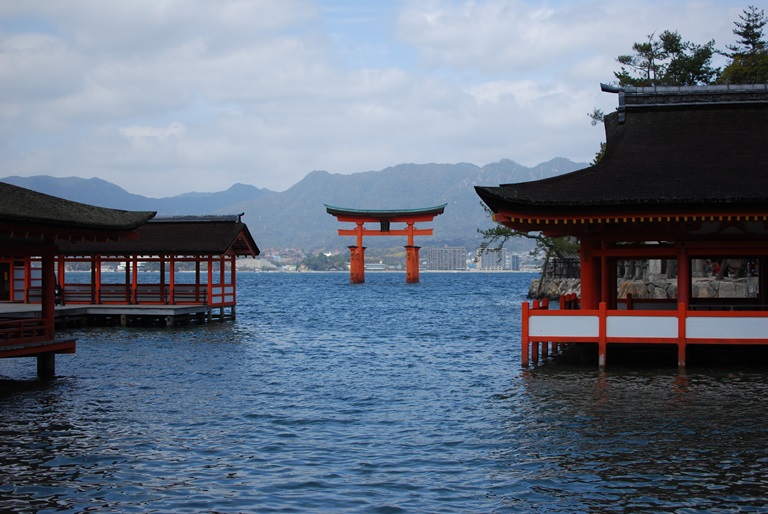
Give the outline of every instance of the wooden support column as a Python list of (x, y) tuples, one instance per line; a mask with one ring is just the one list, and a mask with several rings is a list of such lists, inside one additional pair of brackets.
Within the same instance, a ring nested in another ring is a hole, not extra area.
[(47, 352), (45, 353), (37, 354), (37, 374), (39, 379), (50, 379), (55, 377), (55, 353), (51, 352)]
[(678, 366), (680, 369), (684, 369), (686, 365), (686, 344), (687, 340), (686, 329), (686, 325), (687, 305), (682, 302), (678, 302), (678, 309)]
[(236, 255), (229, 256), (231, 269), (230, 272), (232, 292), (233, 303), (230, 309), (230, 319), (236, 319), (236, 305), (234, 301), (237, 297), (236, 274)]
[(405, 246), (406, 250), (406, 283), (419, 283), (419, 246), (407, 245), (409, 246)]
[(126, 264), (126, 268), (131, 268), (132, 277), (131, 290), (132, 303), (137, 304), (139, 303), (138, 286), (138, 258), (135, 256), (131, 256)]
[[(207, 301), (208, 305), (212, 305), (212, 297), (213, 289), (212, 291), (213, 269), (213, 259), (210, 254), (207, 258)], [(212, 320), (212, 315), (213, 314), (209, 313), (209, 320)]]
[(616, 296), (616, 292), (611, 290), (612, 277), (611, 274), (612, 271), (615, 279), (615, 270), (610, 269), (609, 260), (605, 253), (606, 245), (604, 242), (601, 246), (603, 251), (600, 260), (600, 302), (606, 302), (608, 307), (610, 304), (610, 299)]
[(609, 257), (606, 261), (606, 265), (608, 269), (608, 291), (609, 295), (607, 301), (608, 309), (617, 309), (618, 305), (618, 275), (617, 277), (618, 269), (618, 260), (614, 257)]
[(363, 245), (363, 239), (364, 221), (357, 221), (355, 231), (356, 245), (352, 246), (349, 246), (350, 254), (350, 283), (364, 283), (365, 280), (364, 275), (364, 258), (365, 248)]
[(131, 264), (129, 259), (125, 263), (124, 282), (126, 293), (126, 303), (131, 304), (133, 296), (132, 290), (131, 273)]
[(226, 272), (226, 255), (221, 255), (219, 258), (219, 282), (222, 288), (222, 301), (224, 302), (226, 299), (225, 288), (226, 280), (225, 276)]
[(691, 266), (690, 257), (683, 245), (678, 248), (677, 261), (677, 271), (678, 275), (677, 279), (678, 293), (678, 302), (684, 304), (687, 310), (690, 304), (691, 288)]
[(45, 253), (42, 257), (42, 267), (41, 271), (42, 287), (42, 294), (41, 303), (42, 315), (45, 321), (45, 334), (47, 339), (54, 339), (55, 313), (55, 287), (56, 279), (54, 267), (54, 257), (52, 253)]
[(597, 271), (595, 263), (596, 261), (593, 254), (593, 243), (589, 238), (583, 238), (580, 243), (581, 303), (581, 309), (594, 309), (598, 308), (600, 290), (599, 289), (599, 280), (600, 276)]
[(201, 283), (200, 281), (201, 277), (201, 268), (200, 255), (195, 256), (195, 299), (196, 303), (201, 301), (200, 297)]
[(62, 289), (65, 284), (65, 273), (66, 269), (65, 256), (61, 255), (57, 257), (57, 269), (58, 267), (57, 276), (57, 282)]
[(768, 303), (768, 257), (764, 255), (760, 255), (758, 262), (758, 279), (759, 295), (758, 302), (763, 305)]
[(169, 282), (168, 295), (165, 300), (166, 303), (175, 304), (175, 271), (176, 265), (175, 256), (171, 254), (169, 264)]
[(349, 246), (350, 254), (350, 283), (364, 283), (365, 279), (364, 274), (365, 270), (364, 265), (364, 259), (365, 247), (361, 246)]
[[(46, 252), (42, 256), (41, 266), (42, 292), (41, 305), (42, 315), (45, 321), (45, 335), (46, 339), (53, 340), (55, 337), (55, 285), (56, 281), (54, 257), (53, 253)], [(37, 354), (37, 374), (40, 379), (55, 377), (55, 353), (51, 352)]]
[(166, 278), (166, 256), (162, 255), (159, 258), (159, 266), (160, 270), (159, 275), (159, 280), (160, 298), (164, 297), (167, 285)]
[(521, 360), (522, 366), (527, 368), (529, 365), (529, 347), (530, 343), (529, 334), (529, 311), (530, 307), (528, 302), (526, 300), (522, 305), (522, 343)]
[(98, 255), (96, 255), (92, 263), (92, 276), (95, 278), (92, 282), (95, 288), (94, 292), (95, 296), (94, 296), (96, 304), (101, 304), (101, 290), (102, 286), (101, 279), (101, 257)]
[(599, 303), (599, 310), (598, 321), (599, 325), (598, 346), (598, 364), (600, 369), (604, 369), (606, 365), (607, 355), (607, 307), (605, 301)]
[[(32, 279), (32, 260), (28, 257), (24, 259), (24, 270), (23, 277), (24, 275), (24, 280), (23, 303), (30, 303), (29, 292), (31, 287)], [(9, 280), (12, 288), (14, 281), (14, 268), (12, 264), (11, 271), (9, 275)]]
[(678, 303), (678, 367), (684, 369), (686, 365), (686, 316), (690, 305), (692, 284), (691, 261), (690, 257), (685, 247), (681, 245), (678, 249), (677, 259)]

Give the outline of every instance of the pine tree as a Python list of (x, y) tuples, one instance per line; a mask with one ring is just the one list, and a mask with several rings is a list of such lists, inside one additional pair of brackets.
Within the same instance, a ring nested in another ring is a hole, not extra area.
[(733, 22), (736, 27), (732, 32), (740, 38), (736, 45), (728, 45), (727, 48), (732, 52), (723, 54), (733, 59), (738, 56), (755, 55), (765, 50), (766, 43), (763, 39), (763, 27), (768, 23), (763, 10), (758, 11), (755, 6), (749, 6), (748, 10), (744, 10), (739, 16), (741, 22)]
[(710, 84), (718, 77), (720, 70), (711, 67), (711, 60), (715, 52), (713, 40), (703, 45), (699, 45), (683, 40), (677, 31), (665, 31), (657, 36), (653, 34), (647, 35), (647, 42), (637, 42), (633, 44), (633, 55), (619, 55), (616, 60), (622, 65), (621, 71), (613, 73), (621, 86), (680, 86)]
[(733, 60), (724, 70), (717, 82), (727, 84), (752, 84), (768, 82), (768, 49), (763, 38), (763, 29), (768, 22), (763, 10), (758, 10), (755, 6), (751, 6), (739, 16), (741, 22), (735, 21), (733, 33), (740, 38), (736, 45), (728, 45), (729, 53), (722, 53)]

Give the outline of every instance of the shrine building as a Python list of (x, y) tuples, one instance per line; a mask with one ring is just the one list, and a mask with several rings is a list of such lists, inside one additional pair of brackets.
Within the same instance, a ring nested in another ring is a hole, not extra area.
[[(55, 373), (55, 354), (75, 353), (77, 340), (55, 337), (55, 292), (56, 288), (55, 261), (59, 245), (65, 242), (76, 244), (91, 243), (95, 244), (135, 238), (135, 230), (154, 216), (155, 212), (136, 212), (102, 208), (70, 201), (0, 182), (0, 358), (21, 357), (36, 357), (38, 377), (52, 377)], [(25, 272), (25, 266), (32, 258), (36, 261), (34, 279), (37, 290), (38, 306), (32, 316), (23, 316), (17, 307), (28, 310), (26, 306), (19, 304), (18, 292), (30, 286), (31, 275)]]
[(155, 212), (136, 212), (102, 208), (70, 201), (0, 182), (0, 357), (38, 357), (38, 376), (45, 377), (55, 374), (55, 353), (75, 353), (76, 340), (55, 338), (55, 326), (75, 320), (79, 322), (160, 323), (169, 326), (179, 322), (234, 319), (237, 293), (236, 262), (238, 257), (257, 257), (259, 250), (241, 216), (184, 216), (153, 219)]
[[(236, 262), (237, 257), (257, 257), (260, 251), (240, 215), (222, 215), (218, 216), (184, 216), (156, 218), (136, 229), (137, 239), (113, 241), (102, 243), (62, 243), (56, 261), (62, 303), (66, 305), (100, 305), (100, 309), (91, 308), (87, 312), (91, 315), (118, 317), (121, 325), (133, 321), (161, 321), (167, 325), (191, 320), (208, 321), (215, 317), (221, 320), (235, 318), (237, 293)], [(89, 272), (85, 281), (81, 273), (66, 273), (68, 269), (85, 269)], [(158, 273), (143, 273), (149, 269)], [(125, 306), (117, 310), (113, 306)]]
[[(676, 345), (678, 367), (685, 367), (688, 345), (767, 345), (768, 341), (768, 213), (768, 153), (765, 148), (768, 131), (768, 90), (765, 85), (622, 88), (603, 85), (603, 91), (618, 94), (618, 110), (605, 116), (606, 145), (604, 155), (597, 165), (548, 179), (489, 187), (475, 187), (478, 194), (493, 212), (494, 221), (516, 230), (579, 239), (581, 294), (561, 298), (559, 309), (550, 309), (547, 301), (522, 304), (522, 364), (535, 363), (566, 344), (593, 345), (600, 368), (607, 364), (608, 348), (614, 345)], [(669, 262), (676, 266), (675, 298), (655, 299), (620, 295), (617, 285), (625, 262)], [(720, 287), (718, 296), (703, 293), (702, 281), (728, 281), (733, 287)]]

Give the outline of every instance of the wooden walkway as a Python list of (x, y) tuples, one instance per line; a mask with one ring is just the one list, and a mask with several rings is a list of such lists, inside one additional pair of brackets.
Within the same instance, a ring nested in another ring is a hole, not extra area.
[[(223, 313), (220, 309), (205, 305), (68, 305), (55, 307), (55, 321), (58, 326), (63, 327), (73, 325), (114, 325), (129, 326), (148, 325), (173, 326), (178, 324), (197, 323), (203, 323), (218, 319), (223, 319)], [(41, 306), (37, 304), (7, 303), (0, 302), (0, 318), (38, 318), (42, 316)], [(232, 308), (229, 318), (234, 318), (234, 308)]]

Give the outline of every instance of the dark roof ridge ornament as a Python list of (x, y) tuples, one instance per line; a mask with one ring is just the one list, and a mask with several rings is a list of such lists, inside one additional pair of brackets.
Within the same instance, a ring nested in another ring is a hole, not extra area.
[(625, 91), (624, 87), (601, 83), (601, 89), (603, 92), (618, 93), (619, 97), (619, 105), (617, 109), (618, 113), (618, 120), (619, 124), (623, 124), (625, 121)]
[(601, 88), (603, 92), (615, 93), (619, 94), (618, 119), (619, 124), (623, 124), (625, 120), (625, 113), (632, 110), (654, 108), (689, 108), (695, 106), (707, 107), (758, 104), (768, 104), (768, 84), (740, 84), (706, 85), (668, 86), (659, 85), (647, 86), (621, 86), (601, 83)]
[(244, 213), (239, 214), (205, 215), (180, 215), (158, 216), (150, 221), (154, 223), (189, 223), (212, 222), (242, 223), (241, 219)]

